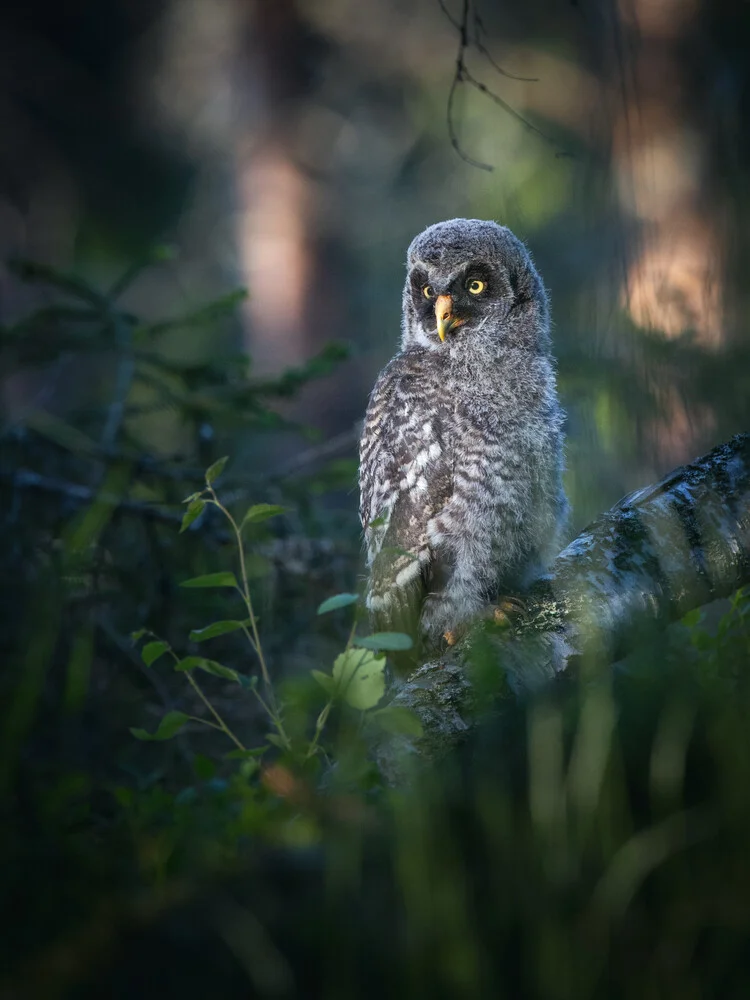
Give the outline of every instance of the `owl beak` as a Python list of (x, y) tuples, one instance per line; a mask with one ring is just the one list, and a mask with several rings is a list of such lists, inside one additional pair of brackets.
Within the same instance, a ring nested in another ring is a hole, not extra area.
[(444, 342), (446, 335), (466, 321), (456, 318), (453, 312), (453, 301), (451, 295), (439, 295), (436, 301), (435, 310), (437, 325), (437, 331), (441, 341)]

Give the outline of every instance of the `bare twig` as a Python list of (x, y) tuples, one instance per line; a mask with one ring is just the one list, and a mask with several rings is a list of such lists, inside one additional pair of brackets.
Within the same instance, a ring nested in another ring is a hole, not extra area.
[(513, 117), (526, 128), (540, 136), (544, 140), (553, 144), (553, 140), (514, 109), (498, 95), (485, 86), (485, 84), (478, 80), (464, 66), (463, 73), (463, 80), (473, 86), (480, 92), (486, 96)]
[(506, 78), (521, 82), (538, 82), (538, 78), (531, 78), (510, 73), (501, 67), (495, 60), (482, 40), (482, 36), (486, 36), (486, 30), (482, 19), (475, 5), (474, 12), (474, 44), (477, 49), (487, 60), (495, 71)]
[[(537, 82), (536, 78), (523, 77), (509, 73), (500, 66), (492, 56), (483, 40), (486, 30), (476, 7), (477, 0), (463, 0), (461, 19), (457, 20), (446, 7), (445, 0), (437, 0), (442, 12), (459, 34), (459, 41), (454, 74), (447, 100), (446, 113), (447, 130), (452, 147), (464, 162), (476, 168), (490, 172), (494, 169), (492, 165), (471, 156), (465, 152), (458, 137), (455, 122), (454, 103), (459, 87), (463, 84), (469, 85), (492, 101), (526, 128), (558, 149), (558, 155), (571, 156), (549, 136), (517, 111), (506, 101), (471, 73), (467, 66), (466, 56), (472, 47), (489, 62), (493, 70), (506, 78), (526, 82)], [(474, 37), (469, 37), (469, 20), (473, 21)]]
[[(180, 526), (184, 512), (175, 505), (158, 504), (127, 498), (114, 493), (103, 493), (92, 487), (44, 475), (29, 469), (22, 468), (12, 471), (0, 470), (0, 482), (8, 483), (14, 491), (33, 490), (63, 497), (81, 504), (90, 503), (97, 499), (114, 507), (119, 511), (128, 513), (146, 520)], [(297, 474), (326, 459), (353, 446), (359, 437), (361, 425), (359, 421), (349, 429), (320, 444), (305, 449), (256, 478), (243, 480), (227, 476), (223, 503), (231, 505), (257, 493), (258, 489)], [(140, 473), (180, 482), (191, 483), (204, 479), (204, 470), (186, 467), (171, 468), (162, 461), (139, 455), (134, 461), (133, 468), (136, 475)], [(129, 449), (95, 448), (92, 458), (120, 461), (129, 459)], [(219, 541), (230, 541), (230, 534), (217, 525), (212, 525), (212, 533)]]
[(463, 63), (457, 64), (456, 73), (452, 82), (448, 97), (447, 108), (447, 124), (450, 141), (453, 148), (460, 157), (464, 161), (471, 166), (490, 172), (494, 170), (493, 166), (473, 158), (466, 154), (462, 148), (455, 130), (453, 111), (453, 105), (458, 85), (463, 82)]
[(288, 460), (271, 469), (263, 478), (269, 480), (284, 478), (297, 473), (321, 460), (344, 450), (357, 442), (361, 433), (362, 421), (358, 421), (351, 427), (326, 441), (297, 453)]
[(115, 445), (124, 421), (126, 404), (132, 385), (135, 374), (136, 366), (135, 359), (131, 347), (131, 328), (116, 315), (112, 317), (115, 327), (115, 338), (122, 353), (118, 363), (116, 379), (112, 401), (108, 409), (105, 424), (102, 432), (101, 445), (105, 450), (112, 449)]
[(438, 0), (438, 3), (443, 13), (452, 26), (458, 30), (461, 30), (461, 25), (453, 16), (447, 7), (444, 0)]
[(148, 503), (121, 497), (114, 494), (102, 494), (96, 489), (42, 475), (26, 469), (21, 469), (11, 473), (0, 471), (0, 481), (5, 481), (20, 489), (34, 489), (63, 496), (83, 502), (90, 502), (96, 499), (124, 510), (135, 513), (145, 518), (170, 523), (180, 524), (182, 515)]
[(469, 44), (468, 32), (470, 0), (463, 0), (462, 20), (458, 23), (447, 10), (443, 0), (439, 0), (441, 8), (451, 23), (459, 31), (459, 43), (455, 66), (455, 70), (448, 97), (446, 110), (447, 126), (450, 141), (453, 148), (463, 161), (474, 167), (491, 173), (494, 169), (491, 165), (470, 156), (464, 151), (459, 141), (455, 126), (454, 111), (454, 102), (459, 86), (465, 82), (465, 54)]

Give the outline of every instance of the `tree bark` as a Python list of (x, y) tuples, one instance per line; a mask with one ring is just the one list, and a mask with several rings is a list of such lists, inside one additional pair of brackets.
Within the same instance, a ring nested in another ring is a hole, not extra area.
[[(492, 627), (479, 629), (492, 642), (504, 675), (517, 693), (533, 689), (583, 661), (603, 668), (626, 655), (648, 636), (700, 606), (728, 595), (750, 582), (750, 433), (736, 436), (687, 466), (680, 467), (656, 484), (629, 494), (585, 529), (557, 558), (550, 569), (523, 598), (524, 609), (511, 629), (500, 635)], [(465, 738), (472, 726), (473, 691), (462, 665), (476, 640), (476, 632), (446, 656), (424, 664), (396, 689), (391, 703), (408, 707), (420, 717), (424, 732), (420, 739), (401, 737), (376, 747), (376, 756), (388, 780), (401, 781), (413, 760), (436, 759)]]

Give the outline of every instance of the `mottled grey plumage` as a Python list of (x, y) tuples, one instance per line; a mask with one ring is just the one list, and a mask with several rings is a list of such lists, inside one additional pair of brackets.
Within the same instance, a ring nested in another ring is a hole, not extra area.
[[(401, 350), (381, 372), (370, 397), (360, 447), (360, 514), (365, 533), (370, 574), (368, 602), (376, 627), (416, 632), (417, 622), (430, 642), (467, 621), (501, 593), (514, 593), (526, 586), (559, 550), (567, 505), (562, 486), (563, 415), (557, 397), (549, 337), (549, 315), (546, 291), (525, 247), (508, 229), (489, 221), (455, 219), (428, 227), (409, 246), (403, 304)], [(448, 317), (443, 323), (444, 343), (438, 334), (436, 308)]]

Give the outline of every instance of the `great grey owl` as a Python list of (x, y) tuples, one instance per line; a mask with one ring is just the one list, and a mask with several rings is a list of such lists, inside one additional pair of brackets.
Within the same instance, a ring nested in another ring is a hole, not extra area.
[(558, 550), (568, 507), (562, 485), (564, 415), (559, 405), (550, 346), (548, 301), (544, 286), (524, 245), (508, 229), (490, 221), (455, 219), (429, 226), (409, 246), (403, 302), (401, 351), (381, 371), (370, 397), (360, 444), (360, 514), (366, 539), (369, 582), (367, 602), (376, 628), (420, 633), (429, 645), (445, 635), (449, 642), (457, 629), (502, 594), (517, 593), (542, 571)]

